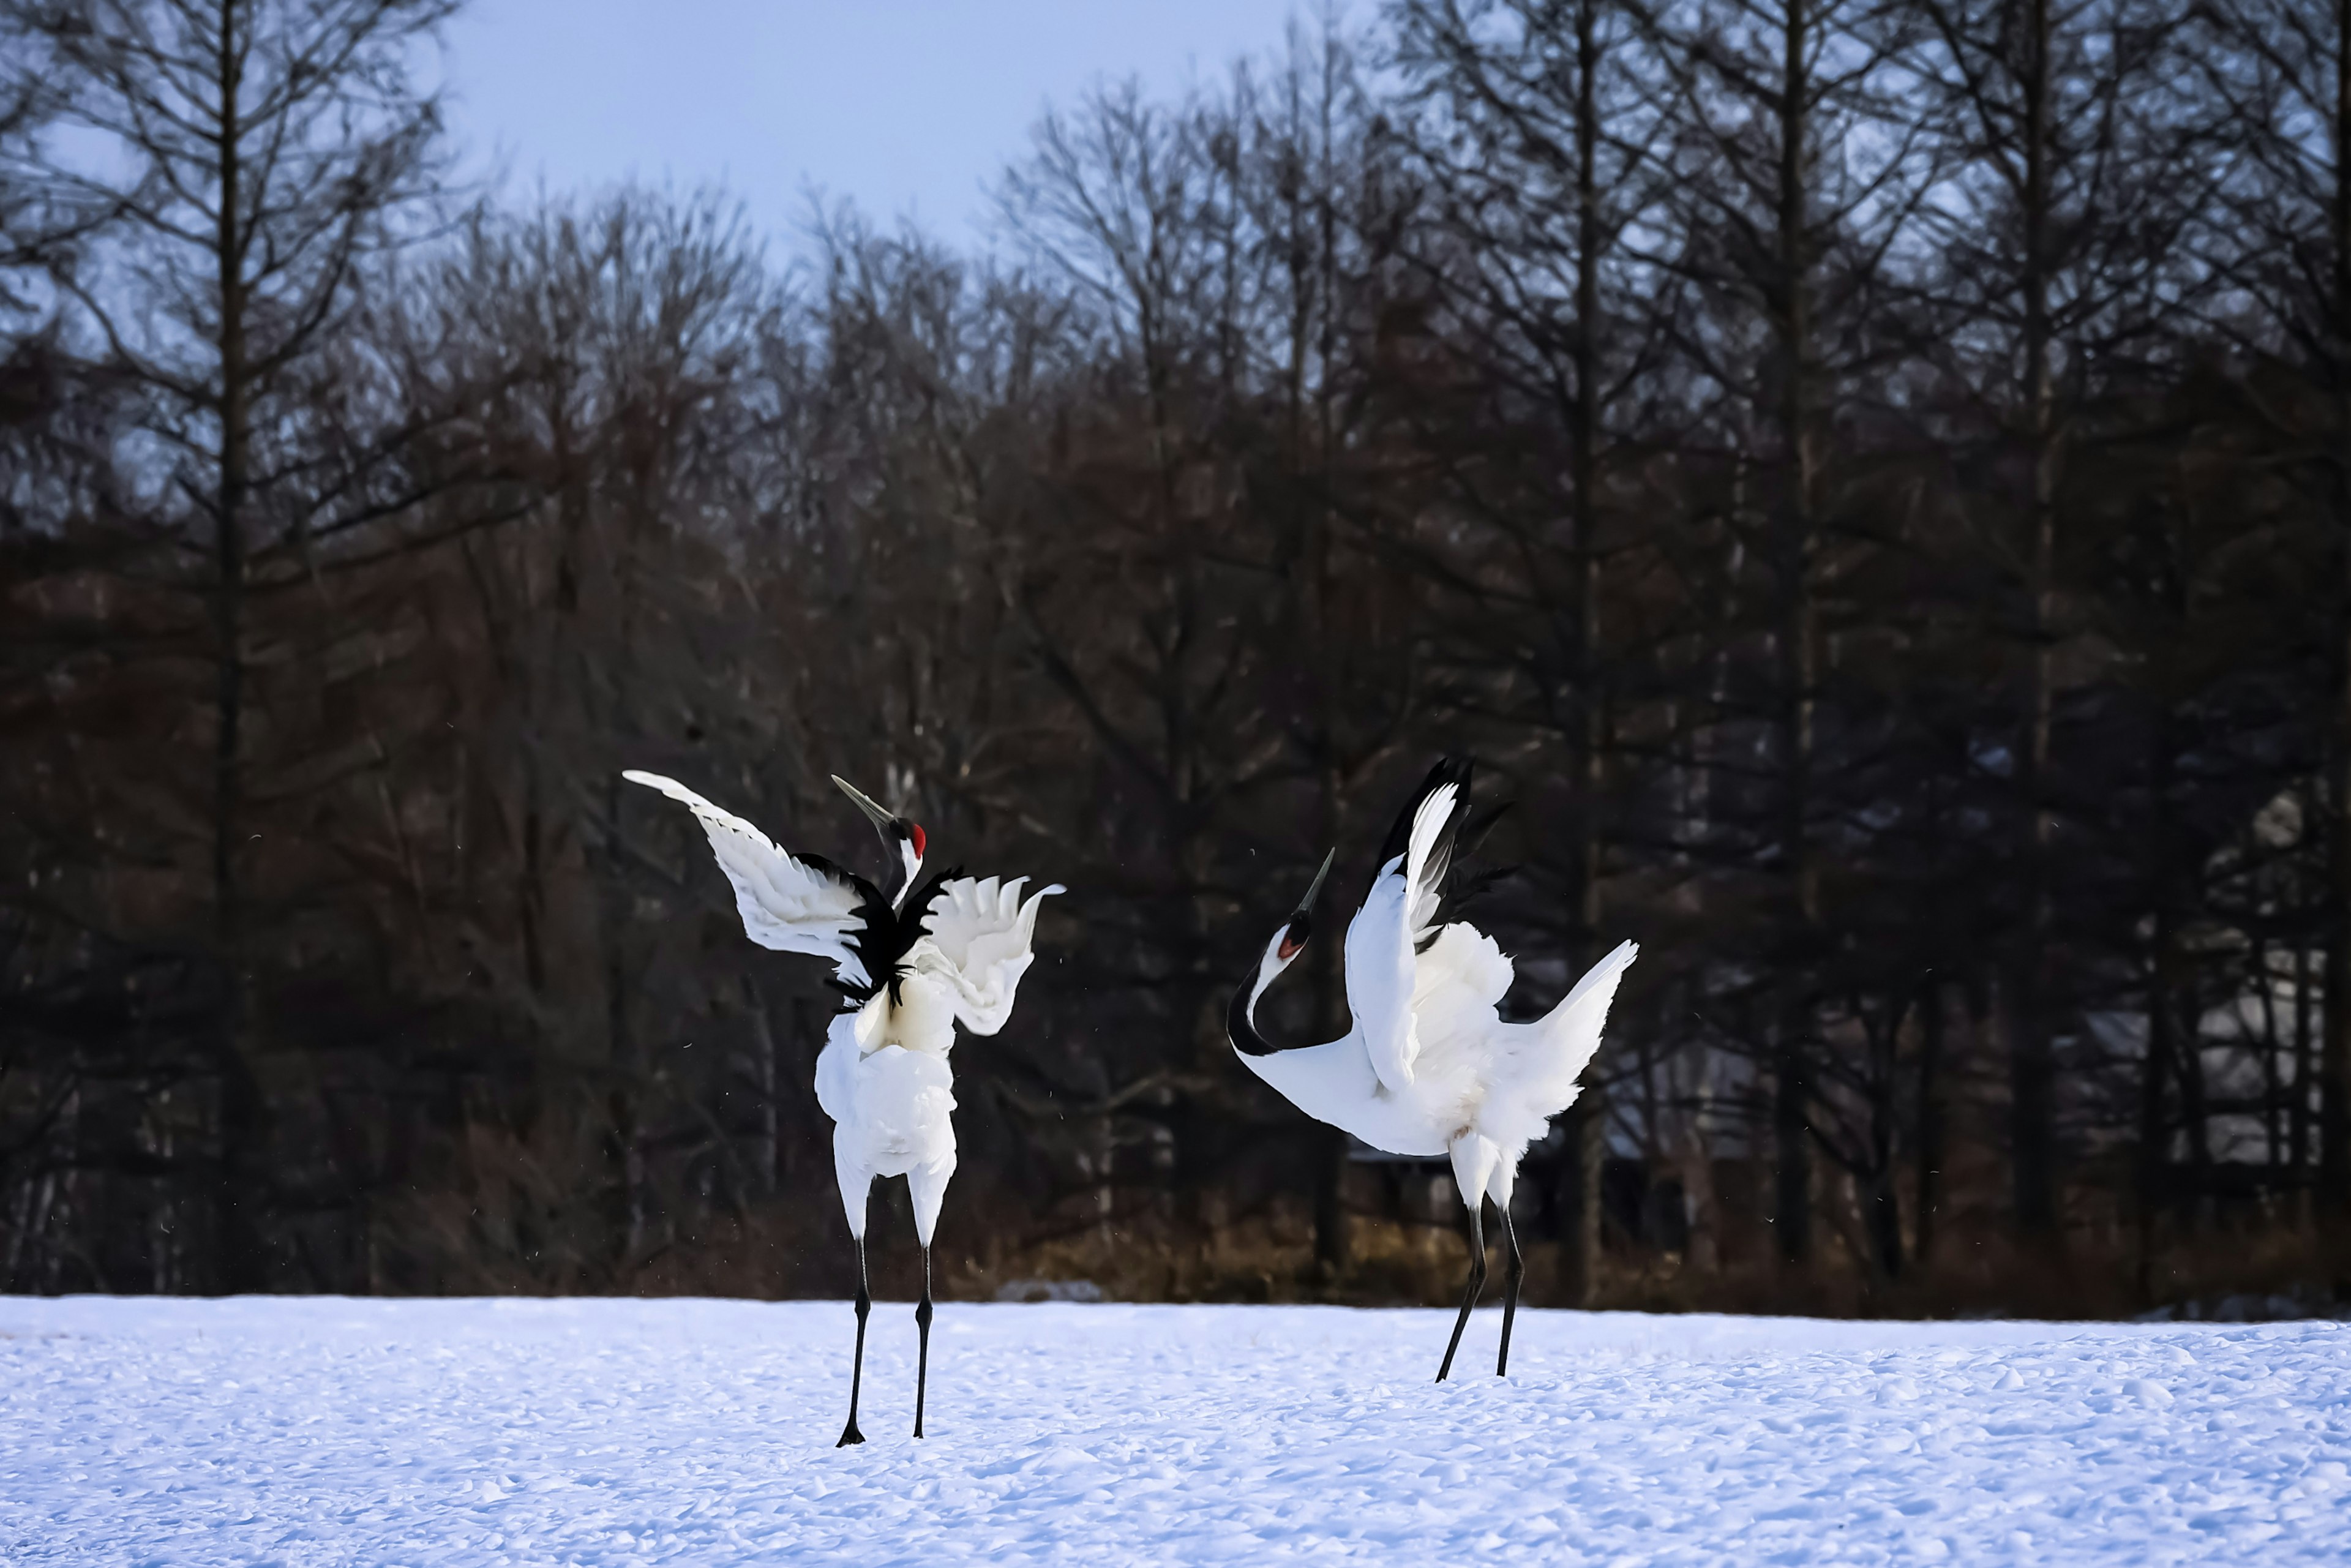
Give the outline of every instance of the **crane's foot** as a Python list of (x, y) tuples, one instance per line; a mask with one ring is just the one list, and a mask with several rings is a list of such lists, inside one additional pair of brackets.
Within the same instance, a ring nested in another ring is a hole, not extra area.
[(865, 1439), (852, 1416), (845, 1427), (836, 1445), (837, 1448), (863, 1443)]

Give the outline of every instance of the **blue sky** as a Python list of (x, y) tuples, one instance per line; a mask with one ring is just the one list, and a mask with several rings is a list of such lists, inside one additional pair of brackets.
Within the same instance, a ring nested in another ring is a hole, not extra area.
[(1160, 94), (1221, 75), (1232, 58), (1273, 48), (1294, 8), (1287, 0), (475, 0), (448, 35), (453, 127), (478, 171), (501, 159), (517, 194), (545, 182), (557, 191), (597, 186), (632, 175), (684, 185), (720, 181), (746, 200), (755, 224), (788, 246), (812, 184), (885, 219), (912, 214), (948, 239), (969, 241), (986, 231), (985, 183), (1026, 146), (1029, 130), (1047, 103), (1071, 104), (1094, 82), (1136, 75)]

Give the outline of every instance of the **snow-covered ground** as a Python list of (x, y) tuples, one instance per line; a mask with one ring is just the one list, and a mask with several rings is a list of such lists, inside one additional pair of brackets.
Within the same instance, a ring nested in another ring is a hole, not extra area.
[(1450, 1313), (1298, 1308), (944, 1304), (936, 1325), (927, 1441), (910, 1438), (914, 1330), (905, 1304), (876, 1304), (861, 1448), (837, 1450), (852, 1320), (842, 1303), (135, 1299), (0, 1300), (0, 1563), (699, 1563), (1373, 1560), (1417, 1563), (2280, 1563), (2351, 1559), (2351, 1325), (1908, 1324), (1522, 1313), (1509, 1381), (1489, 1375), (1499, 1312), (1482, 1312), (1463, 1349), (1467, 1378), (1431, 1385)]

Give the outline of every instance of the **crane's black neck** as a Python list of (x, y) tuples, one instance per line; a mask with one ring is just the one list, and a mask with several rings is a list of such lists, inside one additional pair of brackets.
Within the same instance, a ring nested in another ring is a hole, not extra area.
[(1258, 988), (1253, 981), (1245, 983), (1234, 992), (1228, 1009), (1228, 1035), (1237, 1051), (1247, 1056), (1260, 1057), (1273, 1054), (1278, 1048), (1267, 1041), (1255, 1026), (1252, 1015)]

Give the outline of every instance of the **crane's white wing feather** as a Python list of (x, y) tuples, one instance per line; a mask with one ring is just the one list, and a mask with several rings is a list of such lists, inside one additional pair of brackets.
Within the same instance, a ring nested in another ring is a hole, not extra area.
[(1532, 1024), (1499, 1026), (1501, 1050), (1480, 1123), (1499, 1138), (1526, 1142), (1541, 1136), (1550, 1119), (1573, 1104), (1580, 1094), (1579, 1080), (1597, 1051), (1611, 1005), (1625, 974), (1638, 955), (1637, 944), (1625, 940), (1593, 966), (1549, 1014)]
[(957, 1019), (975, 1035), (992, 1035), (1002, 1028), (1013, 1009), (1018, 984), (1034, 958), (1031, 945), (1037, 910), (1044, 897), (1067, 891), (1055, 883), (1021, 899), (1026, 876), (1003, 883), (992, 876), (985, 879), (956, 878), (942, 883), (925, 911), (925, 934), (911, 949), (906, 967), (942, 977), (952, 990)]
[(1408, 1003), (1413, 985), (1414, 957), (1408, 936), (1406, 886), (1401, 856), (1384, 868), (1347, 929), (1344, 939), (1344, 988), (1364, 1049), (1378, 1083), (1392, 1092), (1410, 1087), (1419, 1045)]
[(852, 940), (865, 928), (870, 891), (830, 863), (785, 852), (753, 824), (718, 807), (672, 779), (630, 769), (622, 776), (688, 806), (703, 827), (720, 866), (736, 894), (737, 908), (750, 940), (770, 949), (808, 955), (832, 961), (845, 982), (863, 986), (872, 982)]
[(1406, 913), (1408, 935), (1416, 946), (1430, 933), (1439, 910), (1442, 882), (1451, 862), (1460, 786), (1447, 781), (1431, 790), (1415, 813), (1404, 875), (1411, 893)]
[(836, 1124), (852, 1120), (856, 1101), (855, 1068), (862, 1053), (856, 1031), (858, 1014), (845, 1011), (834, 1014), (828, 1028), (827, 1043), (819, 1055), (815, 1071), (815, 1088), (820, 1108)]
[(1363, 905), (1349, 926), (1343, 946), (1346, 994), (1376, 1078), (1392, 1093), (1411, 1087), (1423, 1038), (1412, 1002), (1416, 985), (1416, 946), (1427, 936), (1439, 906), (1438, 889), (1450, 857), (1451, 829), (1459, 798), (1458, 785), (1445, 781), (1429, 789), (1414, 812), (1405, 854), (1392, 857), (1380, 870)]

